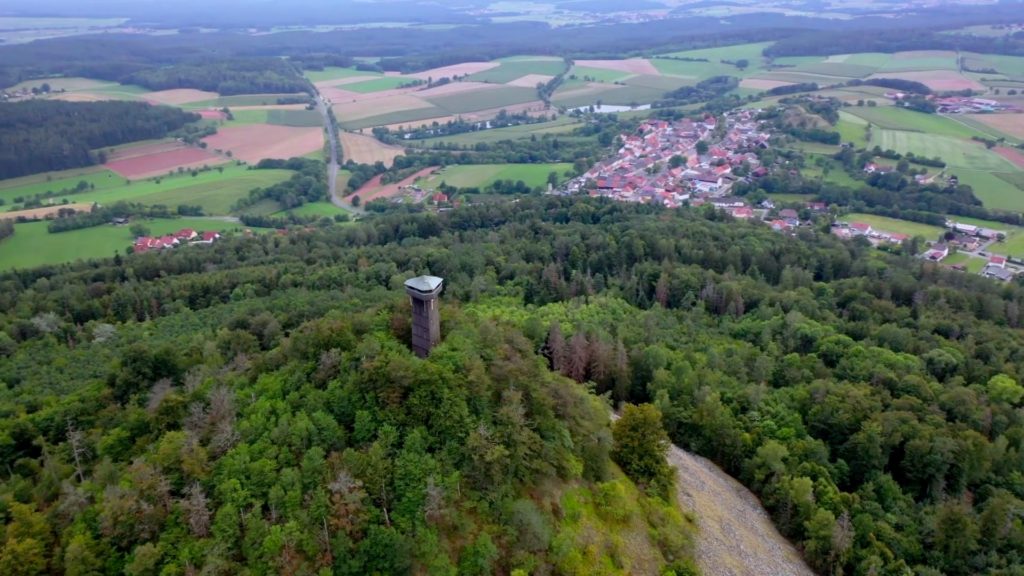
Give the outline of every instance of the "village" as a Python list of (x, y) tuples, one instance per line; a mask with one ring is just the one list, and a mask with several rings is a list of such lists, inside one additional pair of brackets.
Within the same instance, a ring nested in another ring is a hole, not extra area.
[[(829, 207), (823, 202), (806, 202), (799, 210), (791, 207), (778, 209), (770, 198), (752, 206), (745, 198), (729, 195), (735, 182), (760, 178), (769, 174), (772, 167), (762, 165), (755, 151), (768, 148), (772, 134), (757, 119), (759, 109), (728, 111), (721, 120), (709, 115), (698, 121), (687, 119), (677, 121), (649, 120), (640, 125), (636, 133), (621, 135), (622, 145), (614, 156), (597, 164), (585, 174), (567, 183), (559, 194), (585, 194), (628, 202), (651, 203), (670, 207), (711, 205), (743, 220), (762, 220), (777, 232), (794, 234), (802, 226), (808, 226), (815, 215), (829, 214)], [(942, 238), (926, 238), (926, 250), (918, 257), (940, 264), (954, 253), (984, 260), (979, 275), (1008, 282), (1024, 268), (1004, 256), (987, 253), (987, 247), (1006, 238), (1006, 232), (948, 220)], [(911, 239), (910, 235), (879, 230), (866, 222), (839, 220), (831, 224), (831, 233), (843, 239), (864, 238), (874, 246), (898, 245)], [(885, 172), (889, 167), (868, 163), (864, 172)], [(948, 268), (967, 272), (961, 256)]]
[(724, 126), (719, 126), (719, 118), (709, 115), (698, 121), (687, 119), (671, 122), (664, 120), (649, 120), (643, 123), (635, 134), (622, 135), (623, 145), (615, 156), (596, 165), (586, 173), (566, 184), (566, 192), (571, 194), (585, 191), (592, 196), (609, 197), (621, 201), (663, 204), (668, 207), (678, 207), (685, 204), (696, 205), (727, 196), (734, 182), (741, 177), (758, 177), (767, 174), (754, 150), (767, 148), (771, 134), (761, 130), (757, 117), (761, 110), (747, 109), (728, 112), (724, 116)]

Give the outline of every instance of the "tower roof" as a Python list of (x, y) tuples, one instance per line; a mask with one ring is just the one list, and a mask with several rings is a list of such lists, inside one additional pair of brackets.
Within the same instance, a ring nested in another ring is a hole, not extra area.
[(425, 275), (407, 280), (405, 283), (405, 288), (424, 294), (430, 294), (438, 290), (441, 286), (443, 282), (443, 279), (438, 277)]

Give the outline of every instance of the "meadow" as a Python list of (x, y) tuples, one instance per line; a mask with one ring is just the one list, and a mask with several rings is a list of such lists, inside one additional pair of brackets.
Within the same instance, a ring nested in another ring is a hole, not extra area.
[(929, 240), (935, 240), (944, 232), (943, 228), (915, 222), (862, 213), (852, 213), (840, 218), (840, 220), (852, 223), (857, 222), (867, 223), (877, 230), (883, 232), (902, 234), (906, 234), (910, 236), (921, 236)]
[(407, 77), (387, 76), (343, 85), (343, 89), (348, 91), (360, 93), (368, 93), (379, 92), (399, 88), (416, 80)]
[(944, 116), (923, 113), (892, 106), (854, 107), (845, 109), (851, 114), (861, 118), (879, 128), (906, 131), (913, 131), (956, 138), (969, 139), (973, 136), (988, 136), (988, 132), (983, 132), (971, 126)]
[(550, 173), (555, 172), (561, 181), (565, 180), (565, 172), (572, 169), (572, 164), (505, 164), (459, 165), (451, 166), (441, 169), (439, 173), (423, 180), (419, 184), (425, 188), (434, 189), (442, 183), (460, 188), (477, 187), (482, 189), (496, 181), (503, 180), (522, 181), (529, 187), (545, 186)]
[[(48, 222), (16, 223), (14, 235), (0, 242), (0, 269), (25, 268), (91, 259), (113, 257), (116, 253), (125, 254), (134, 239), (129, 227), (107, 225), (53, 234), (47, 231)], [(207, 231), (228, 231), (241, 229), (241, 225), (214, 219), (194, 218), (158, 219), (141, 221), (153, 235), (167, 234), (185, 228)]]
[(107, 204), (119, 201), (128, 201), (151, 205), (162, 204), (173, 208), (181, 204), (200, 205), (206, 214), (217, 215), (229, 214), (231, 206), (239, 199), (247, 196), (250, 190), (284, 181), (293, 173), (287, 170), (250, 170), (245, 166), (227, 165), (220, 171), (216, 169), (200, 172), (194, 177), (188, 173), (162, 178), (158, 184), (155, 179), (129, 182), (107, 170), (46, 182), (26, 183), (20, 186), (4, 187), (0, 184), (0, 198), (11, 205), (16, 197), (28, 198), (50, 190), (57, 191), (74, 187), (81, 180), (93, 185), (94, 189), (76, 194), (57, 197), (53, 201), (60, 202), (63, 198), (73, 202), (92, 202)]
[(323, 125), (323, 119), (320, 113), (314, 110), (272, 109), (262, 110), (240, 110), (232, 111), (233, 120), (224, 123), (229, 126), (236, 125), (265, 124), (296, 127), (314, 127)]

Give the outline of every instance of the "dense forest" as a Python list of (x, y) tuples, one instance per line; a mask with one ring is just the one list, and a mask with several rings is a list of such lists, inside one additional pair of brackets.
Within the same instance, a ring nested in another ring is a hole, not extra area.
[[(0, 411), (0, 506), (6, 526), (0, 565), (4, 573), (315, 573), (321, 569), (341, 574), (656, 573), (665, 565), (688, 575), (686, 521), (670, 511), (659, 474), (638, 475), (638, 462), (615, 450), (602, 404), (585, 390), (622, 402), (654, 404), (674, 442), (711, 458), (760, 494), (779, 526), (822, 574), (1017, 574), (1024, 570), (1024, 490), (1019, 471), (1024, 464), (1022, 286), (997, 284), (807, 228), (792, 238), (708, 209), (673, 210), (585, 199), (535, 198), (444, 213), (383, 213), (361, 223), (224, 241), (208, 247), (10, 273), (0, 278)], [(401, 282), (422, 272), (443, 276), (442, 345), (424, 362), (408, 352), (409, 309)], [(626, 534), (648, 534), (633, 554), (613, 543)], [(644, 489), (638, 493), (608, 461), (615, 457)]]
[(140, 140), (161, 138), (191, 122), (199, 121), (199, 115), (171, 107), (150, 105), (145, 103), (113, 101), (76, 103), (51, 100), (34, 100), (25, 102), (0, 104), (0, 180), (35, 173), (81, 167), (104, 162), (105, 158), (94, 150)]
[(122, 83), (139, 85), (154, 90), (161, 90), (181, 88), (192, 88), (216, 92), (222, 95), (255, 94), (297, 93), (309, 90), (308, 82), (302, 78), (294, 66), (283, 60), (274, 58), (252, 58), (215, 61), (211, 62), (182, 64), (166, 67), (143, 70), (119, 79)]

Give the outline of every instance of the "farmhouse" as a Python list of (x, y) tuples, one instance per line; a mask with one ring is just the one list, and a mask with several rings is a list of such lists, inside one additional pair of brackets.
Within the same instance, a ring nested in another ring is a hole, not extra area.
[(949, 248), (947, 244), (937, 243), (932, 246), (923, 256), (925, 259), (938, 262), (945, 258), (949, 255)]
[(199, 244), (211, 244), (222, 237), (219, 233), (210, 231), (200, 233), (192, 229), (187, 228), (174, 233), (160, 237), (153, 237), (143, 236), (136, 239), (132, 247), (134, 253), (141, 253), (153, 250), (157, 250), (172, 249), (184, 243)]

